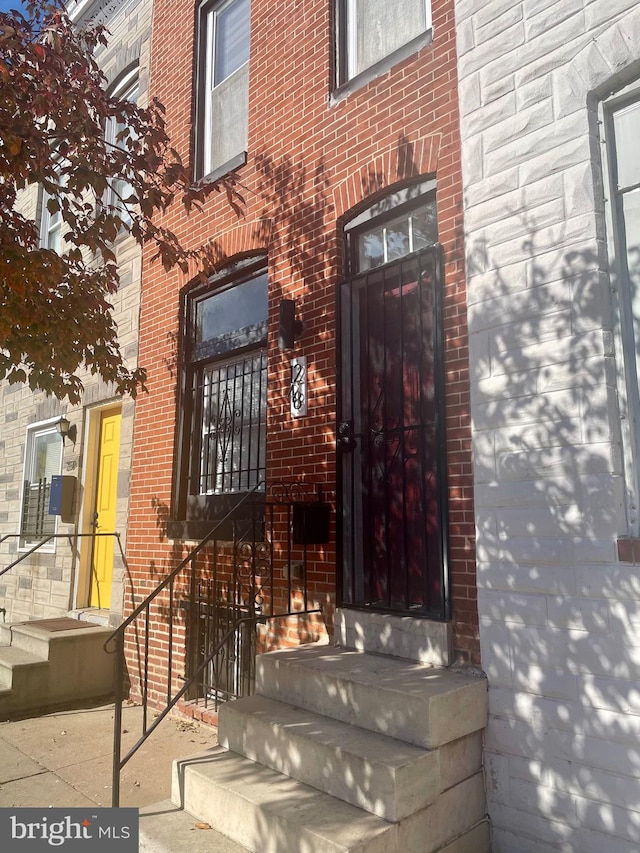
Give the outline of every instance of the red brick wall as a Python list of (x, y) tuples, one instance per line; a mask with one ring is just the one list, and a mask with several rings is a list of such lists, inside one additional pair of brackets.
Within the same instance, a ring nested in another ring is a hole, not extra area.
[[(240, 219), (221, 196), (210, 198), (203, 213), (186, 217), (177, 204), (166, 217), (166, 224), (192, 246), (210, 239), (228, 256), (265, 247), (269, 255), (269, 300), (268, 478), (299, 476), (324, 483), (331, 501), (335, 501), (336, 332), (335, 327), (335, 288), (342, 274), (343, 239), (340, 220), (352, 207), (410, 177), (436, 175), (439, 231), (446, 258), (444, 313), (451, 570), (455, 649), (460, 659), (478, 662), (474, 527), (470, 436), (468, 358), (453, 0), (433, 0), (434, 42), (335, 105), (329, 105), (332, 75), (332, 4), (327, 0), (253, 0), (248, 164), (240, 170), (245, 207)], [(176, 409), (179, 293), (188, 279), (177, 272), (166, 275), (146, 254), (143, 276), (140, 361), (148, 370), (149, 394), (141, 396), (136, 409), (128, 555), (133, 580), (164, 572), (176, 562), (176, 548), (164, 539), (162, 522), (171, 508)], [(151, 91), (165, 104), (172, 141), (186, 162), (191, 157), (195, 19), (193, 0), (156, 0)], [(290, 354), (277, 349), (277, 312), (281, 297), (297, 299), (297, 310), (307, 327), (296, 353), (307, 355), (310, 374), (310, 416), (292, 421), (286, 392)], [(311, 549), (310, 586), (314, 599), (330, 607), (335, 599), (335, 546)]]

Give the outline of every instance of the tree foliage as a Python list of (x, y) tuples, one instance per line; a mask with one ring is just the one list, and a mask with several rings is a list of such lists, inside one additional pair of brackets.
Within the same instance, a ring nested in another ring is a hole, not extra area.
[[(79, 374), (83, 366), (114, 385), (118, 392), (135, 395), (145, 382), (145, 369), (129, 369), (123, 361), (110, 301), (120, 282), (113, 241), (124, 230), (141, 245), (151, 242), (166, 270), (178, 264), (183, 270), (194, 256), (206, 261), (206, 248), (186, 251), (172, 232), (162, 225), (162, 215), (176, 199), (190, 209), (212, 191), (226, 191), (232, 204), (238, 197), (232, 181), (195, 187), (167, 137), (161, 104), (156, 100), (146, 109), (108, 94), (107, 82), (94, 57), (97, 48), (107, 44), (108, 33), (102, 25), (79, 30), (74, 28), (60, 0), (27, 0), (24, 13), (0, 14), (0, 379), (28, 383), (30, 387), (76, 402), (83, 388)], [(58, 253), (42, 246), (37, 223), (20, 213), (19, 194), (33, 184), (39, 185), (50, 215), (60, 217), (62, 245)], [(114, 141), (109, 142), (105, 130), (108, 122), (120, 129)]]

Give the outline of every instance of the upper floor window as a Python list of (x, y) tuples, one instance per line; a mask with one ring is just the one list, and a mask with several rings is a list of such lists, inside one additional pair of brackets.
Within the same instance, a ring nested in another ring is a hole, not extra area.
[[(41, 191), (40, 236), (40, 244), (42, 248), (49, 249), (59, 254), (62, 249), (62, 218), (59, 199), (52, 195), (43, 187)], [(63, 185), (66, 179), (58, 169), (62, 164), (58, 159), (56, 166), (57, 178), (59, 184)]]
[(251, 0), (223, 0), (218, 2), (204, 4), (200, 11), (198, 95), (198, 118), (196, 148), (196, 172), (199, 177), (216, 177), (245, 163), (248, 135), (249, 57)]
[(619, 395), (624, 416), (621, 421), (625, 459), (629, 521), (634, 534), (640, 533), (640, 519), (638, 515), (638, 499), (640, 495), (640, 158), (638, 154), (638, 140), (640, 136), (640, 85), (636, 83), (611, 98), (603, 104), (605, 160), (609, 179), (607, 219), (609, 229), (608, 242), (611, 259), (611, 270), (619, 317), (616, 337), (620, 356), (619, 365), (623, 379), (620, 383)]
[(52, 476), (61, 474), (62, 458), (62, 442), (55, 423), (49, 423), (32, 426), (27, 432), (25, 451), (23, 495), (20, 525), (21, 547), (26, 547), (36, 543), (46, 536), (56, 532), (56, 515), (49, 515), (49, 502)]
[(337, 19), (338, 31), (337, 62), (338, 66), (337, 83), (341, 85), (362, 73), (369, 68), (413, 43), (431, 29), (431, 0), (397, 0), (393, 3), (386, 0), (337, 0)]
[[(127, 199), (131, 196), (132, 188), (127, 180), (121, 177), (111, 180), (109, 187), (104, 200), (105, 204), (113, 208), (119, 215), (125, 223), (130, 224), (131, 218), (128, 209)], [(138, 69), (136, 68), (127, 73), (114, 88), (112, 94), (122, 100), (136, 104), (138, 100)], [(106, 123), (105, 136), (107, 144), (123, 149), (126, 145), (126, 137), (131, 131), (123, 121), (119, 121), (114, 117), (110, 117)]]

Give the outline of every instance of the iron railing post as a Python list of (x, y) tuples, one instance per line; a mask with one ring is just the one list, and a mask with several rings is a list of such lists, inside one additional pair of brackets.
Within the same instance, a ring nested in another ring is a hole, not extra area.
[(123, 686), (124, 672), (124, 634), (118, 636), (115, 655), (114, 674), (114, 734), (112, 776), (112, 807), (119, 808), (120, 796), (121, 747), (122, 743), (122, 709), (124, 694)]

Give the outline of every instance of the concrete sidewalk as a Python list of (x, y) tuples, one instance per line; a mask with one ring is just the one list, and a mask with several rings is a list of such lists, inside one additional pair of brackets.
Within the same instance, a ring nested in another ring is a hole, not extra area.
[[(110, 704), (76, 710), (63, 711), (0, 723), (0, 807), (78, 807), (91, 805), (105, 807), (111, 806), (111, 790), (114, 706)], [(170, 795), (172, 761), (176, 758), (185, 758), (205, 751), (217, 744), (217, 731), (194, 721), (168, 716), (122, 771), (120, 806), (141, 808), (167, 799)], [(123, 712), (123, 754), (139, 737), (142, 730), (142, 712), (139, 706), (125, 705)]]

